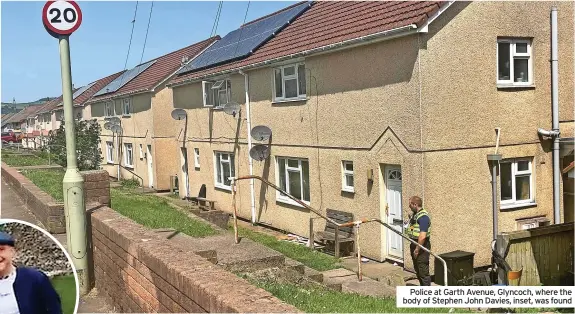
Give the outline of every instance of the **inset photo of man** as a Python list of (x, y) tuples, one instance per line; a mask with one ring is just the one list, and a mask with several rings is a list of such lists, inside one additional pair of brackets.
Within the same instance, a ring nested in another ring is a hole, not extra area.
[(74, 269), (69, 258), (58, 242), (42, 230), (27, 223), (14, 221), (0, 220), (0, 314), (73, 314), (77, 305), (78, 296), (77, 282)]

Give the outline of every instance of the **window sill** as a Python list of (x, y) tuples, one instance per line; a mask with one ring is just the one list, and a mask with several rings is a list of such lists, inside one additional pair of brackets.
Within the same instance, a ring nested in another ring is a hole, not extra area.
[(124, 118), (128, 118), (131, 117), (131, 114), (122, 114), (123, 119)]
[(497, 83), (497, 88), (500, 89), (534, 89), (536, 86), (533, 84), (524, 84), (526, 85), (513, 84)]
[(349, 193), (355, 193), (355, 192), (354, 188), (342, 188), (342, 192)]
[[(288, 198), (283, 198), (280, 196), (275, 198), (277, 202), (286, 204), (302, 208), (306, 208), (305, 207), (298, 203)], [(306, 201), (301, 201), (307, 205), (311, 204), (310, 203)]]
[(134, 167), (133, 165), (124, 165), (124, 167), (128, 169), (132, 169), (133, 171)]
[(529, 202), (527, 203), (523, 203), (507, 204), (501, 205), (500, 208), (502, 210), (510, 209), (514, 209), (526, 207), (530, 207), (537, 206), (537, 203), (535, 202)]
[(280, 100), (276, 100), (272, 101), (272, 104), (277, 104), (286, 103), (297, 102), (306, 101), (310, 99), (306, 97), (298, 97), (296, 98), (284, 99)]
[(107, 161), (107, 164), (110, 165), (114, 165), (114, 162), (112, 161)]
[(231, 186), (227, 186), (219, 184), (216, 184), (213, 186), (217, 189), (228, 191), (232, 192)]

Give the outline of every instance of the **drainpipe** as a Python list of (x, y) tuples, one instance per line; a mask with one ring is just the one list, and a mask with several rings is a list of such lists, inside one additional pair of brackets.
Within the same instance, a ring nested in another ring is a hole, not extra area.
[(555, 225), (561, 222), (559, 202), (560, 196), (560, 185), (559, 178), (560, 180), (559, 147), (559, 124), (558, 87), (558, 37), (557, 8), (552, 6), (551, 15), (551, 39), (552, 53), (551, 51), (552, 59), (551, 58), (552, 66), (552, 130), (558, 134), (554, 137), (553, 148), (553, 181), (554, 215)]
[[(252, 147), (252, 140), (250, 132), (251, 132), (251, 115), (249, 93), (249, 76), (240, 69), (238, 73), (244, 76), (245, 97), (246, 105), (247, 126), (248, 152), (249, 175), (253, 177), (253, 161), (249, 153)], [(251, 199), (250, 197), (251, 205), (251, 216), (252, 224), (256, 223), (255, 198), (254, 179), (250, 179), (250, 189)]]

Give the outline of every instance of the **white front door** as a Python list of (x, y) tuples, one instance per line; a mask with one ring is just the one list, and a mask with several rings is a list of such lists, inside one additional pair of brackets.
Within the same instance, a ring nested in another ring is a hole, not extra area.
[(152, 150), (151, 145), (147, 145), (147, 161), (148, 171), (149, 187), (152, 188), (153, 188), (154, 183), (153, 178), (154, 180), (153, 167), (153, 163)]
[(181, 150), (181, 163), (182, 177), (178, 184), (181, 187), (185, 189), (182, 192), (180, 187), (180, 195), (185, 194), (186, 197), (190, 197), (189, 190), (189, 180), (188, 167), (187, 148), (182, 147)]
[[(387, 223), (395, 228), (397, 231), (402, 232), (403, 225), (402, 208), (402, 179), (401, 168), (398, 166), (386, 166), (385, 171), (386, 197), (388, 207), (387, 214)], [(389, 259), (400, 261), (403, 261), (403, 238), (392, 231), (386, 228), (387, 234), (387, 254)]]

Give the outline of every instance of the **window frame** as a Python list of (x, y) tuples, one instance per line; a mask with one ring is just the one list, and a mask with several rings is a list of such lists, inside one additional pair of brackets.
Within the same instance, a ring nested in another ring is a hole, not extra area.
[[(121, 100), (122, 104), (122, 115), (125, 116), (131, 116), (132, 112), (132, 101), (131, 97), (127, 97), (129, 98), (124, 98)], [(128, 109), (127, 111), (129, 112), (126, 112), (126, 104)]]
[(104, 116), (107, 117), (111, 117), (116, 116), (115, 107), (115, 102), (113, 101), (106, 101), (104, 110), (105, 108)]
[[(345, 160), (344, 159), (341, 163), (342, 183), (342, 191), (353, 193), (355, 192), (354, 185), (355, 187), (355, 182), (353, 166), (354, 166), (353, 161)], [(347, 185), (347, 180), (346, 180), (348, 176), (351, 176), (354, 183), (352, 186)], [(352, 168), (352, 170), (347, 170), (346, 165), (349, 165), (347, 164), (351, 164)]]
[(194, 165), (196, 169), (200, 169), (200, 161), (199, 148), (195, 148), (193, 149), (194, 153)]
[[(233, 152), (214, 151), (214, 187), (220, 189), (231, 191), (232, 187), (231, 186), (231, 181), (229, 186), (225, 184), (225, 180), (223, 164), (228, 162), (230, 171), (230, 176), (235, 176), (235, 162), (234, 160), (235, 156)], [(218, 175), (218, 168), (222, 176), (221, 179)], [(222, 157), (226, 154), (227, 158), (225, 161)], [(218, 162), (218, 155), (220, 156), (219, 161), (219, 165)], [(219, 179), (222, 182), (218, 182)]]
[[(309, 184), (309, 160), (306, 158), (289, 157), (281, 156), (276, 156), (276, 185), (281, 188), (280, 171), (280, 160), (284, 160), (283, 161), (285, 165), (285, 170), (284, 174), (286, 181), (286, 192), (291, 194), (289, 188), (290, 184), (289, 179), (289, 172), (300, 172), (300, 183), (301, 191), (302, 198), (299, 200), (308, 205), (310, 205), (311, 199), (311, 187)], [(299, 207), (303, 207), (302, 205), (285, 196), (282, 192), (276, 190), (276, 201)], [(304, 200), (304, 177), (303, 172), (302, 161), (307, 162), (308, 166), (308, 189), (307, 193), (309, 200)], [(289, 161), (298, 161), (298, 167), (289, 167)]]
[[(533, 158), (527, 157), (523, 157), (521, 158), (516, 158), (506, 159), (501, 161), (498, 166), (499, 174), (499, 182), (500, 186), (499, 191), (500, 197), (499, 195), (500, 205), (501, 209), (505, 209), (526, 206), (535, 205), (536, 203), (535, 196), (534, 179)], [(509, 200), (502, 200), (501, 196), (502, 194), (501, 167), (502, 164), (511, 164), (511, 192), (512, 198)], [(517, 200), (516, 189), (516, 177), (524, 177), (529, 175), (529, 194), (530, 198), (526, 200)], [(518, 170), (518, 165), (520, 161), (524, 161), (528, 162), (528, 170)]]
[[(496, 55), (496, 81), (498, 85), (503, 86), (521, 86), (519, 87), (531, 86), (534, 84), (533, 69), (533, 48), (532, 39), (524, 38), (497, 38)], [(499, 76), (499, 43), (509, 43), (509, 57), (510, 63), (509, 72), (509, 80), (502, 80)], [(525, 82), (515, 82), (515, 73), (514, 60), (517, 59), (528, 59), (528, 68), (527, 73), (529, 79)], [(516, 44), (527, 44), (527, 53), (516, 53)]]
[[(130, 168), (134, 168), (134, 159), (133, 144), (131, 143), (124, 143), (124, 163), (125, 167)], [(129, 160), (128, 156), (131, 156), (131, 160)]]
[(114, 163), (114, 143), (111, 141), (106, 141), (106, 149), (107, 159), (107, 163)]
[[(206, 107), (216, 109), (222, 109), (224, 105), (220, 103), (220, 94), (224, 93), (228, 104), (232, 99), (232, 87), (230, 78), (225, 78), (221, 79), (207, 81), (202, 81), (203, 102), (203, 106)], [(209, 103), (210, 99), (207, 95), (211, 95), (211, 99), (212, 103)], [(215, 84), (219, 87), (214, 87)]]
[(144, 157), (143, 144), (139, 144), (139, 159), (142, 160), (144, 159)]
[[(305, 62), (297, 62), (278, 66), (273, 68), (272, 75), (272, 93), (274, 102), (283, 102), (292, 101), (305, 100), (307, 96), (307, 79), (305, 75)], [(285, 82), (288, 80), (293, 80), (294, 78), (296, 81), (297, 95), (294, 97), (286, 97), (286, 91)], [(306, 87), (306, 92), (302, 94), (300, 90), (299, 69), (301, 64), (304, 66), (304, 79), (306, 79), (305, 85)], [(282, 93), (281, 97), (277, 96), (276, 83), (276, 71), (279, 70), (280, 72), (282, 83), (281, 82)], [(286, 77), (284, 69), (294, 67), (294, 74), (290, 75)]]

